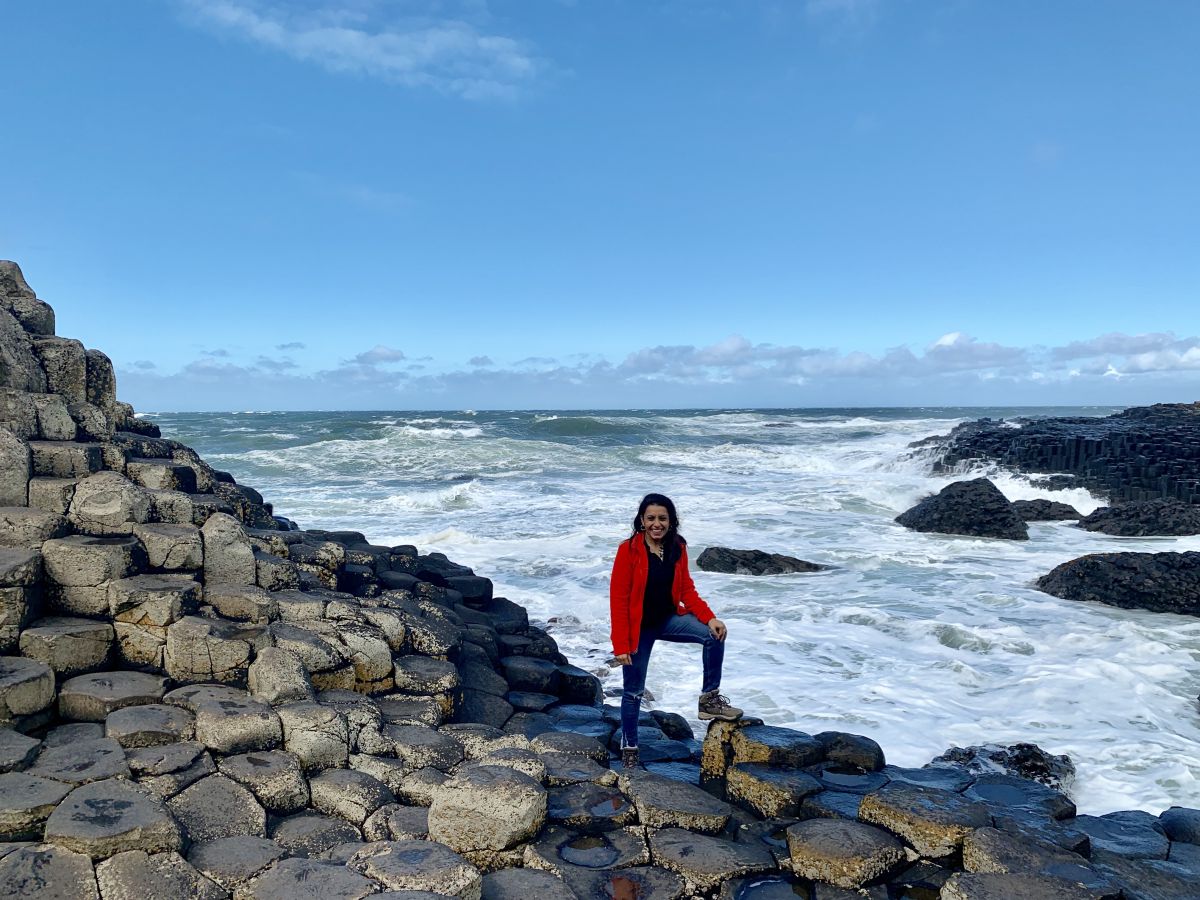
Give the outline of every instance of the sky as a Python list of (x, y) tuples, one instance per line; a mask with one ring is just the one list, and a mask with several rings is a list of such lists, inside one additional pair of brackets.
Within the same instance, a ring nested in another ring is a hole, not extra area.
[(1118, 404), (1200, 400), (1200, 4), (1183, 0), (120, 0), (5, 4), (0, 76), (0, 257), (19, 262), (32, 288), (57, 310), (58, 332), (111, 355), (121, 395), (140, 410), (771, 407)]

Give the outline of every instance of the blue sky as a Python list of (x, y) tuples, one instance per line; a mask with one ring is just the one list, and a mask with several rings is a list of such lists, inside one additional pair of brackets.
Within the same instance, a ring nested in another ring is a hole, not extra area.
[(109, 2), (8, 3), (0, 81), (6, 124), (0, 131), (0, 257), (18, 260), (35, 291), (56, 307), (60, 332), (106, 351), (118, 365), (120, 395), (142, 409), (464, 408), (1126, 403), (1200, 399), (1200, 62), (1200, 5), (1182, 0), (723, 0), (128, 0)]

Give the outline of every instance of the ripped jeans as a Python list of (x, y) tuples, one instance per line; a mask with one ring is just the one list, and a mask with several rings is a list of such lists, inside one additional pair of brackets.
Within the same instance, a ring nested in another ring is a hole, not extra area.
[(622, 747), (638, 747), (638, 723), (651, 651), (656, 640), (702, 644), (703, 676), (702, 694), (718, 690), (720, 685), (725, 645), (712, 634), (706, 625), (702, 624), (694, 614), (689, 613), (681, 616), (673, 614), (657, 628), (642, 628), (637, 649), (632, 655), (631, 665), (622, 666), (623, 686), (621, 709)]

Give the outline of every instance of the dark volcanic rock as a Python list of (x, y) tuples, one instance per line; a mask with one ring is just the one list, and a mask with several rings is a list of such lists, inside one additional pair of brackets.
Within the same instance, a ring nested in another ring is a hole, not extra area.
[(1013, 501), (1011, 505), (1015, 513), (1025, 522), (1075, 520), (1082, 518), (1081, 514), (1073, 507), (1064, 503), (1039, 498), (1032, 500), (1021, 500)]
[(1140, 609), (1200, 616), (1200, 552), (1192, 551), (1180, 553), (1106, 553), (1089, 555), (1064, 563), (1037, 580), (1037, 588), (1061, 599), (1099, 602), (1126, 609)]
[(1188, 504), (1173, 500), (1155, 500), (1124, 503), (1116, 506), (1100, 508), (1080, 520), (1079, 527), (1086, 530), (1114, 536), (1182, 536), (1200, 534), (1200, 504)]
[(771, 575), (821, 571), (830, 568), (782, 554), (768, 553), (758, 550), (739, 550), (721, 547), (709, 547), (702, 552), (697, 559), (697, 566), (704, 571), (732, 574)]
[(958, 767), (974, 775), (1004, 774), (1037, 782), (1060, 791), (1068, 791), (1075, 780), (1075, 767), (1069, 757), (1047, 753), (1035, 744), (1022, 742), (1006, 746), (993, 744), (965, 747), (952, 747), (931, 761), (930, 766), (949, 765)]
[(1028, 530), (1025, 523), (1013, 509), (1011, 504), (989, 479), (979, 479), (951, 483), (935, 495), (928, 497), (896, 518), (896, 522), (916, 531), (1023, 540), (1028, 539)]

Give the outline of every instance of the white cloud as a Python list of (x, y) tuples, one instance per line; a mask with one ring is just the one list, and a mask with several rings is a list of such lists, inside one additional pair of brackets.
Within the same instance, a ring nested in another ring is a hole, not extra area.
[(1083, 359), (1103, 356), (1140, 354), (1163, 350), (1185, 351), (1200, 345), (1200, 338), (1193, 337), (1180, 339), (1170, 332), (1145, 333), (1136, 335), (1112, 332), (1084, 341), (1075, 341), (1060, 347), (1053, 348), (1050, 353), (1054, 359), (1061, 360)]
[(351, 362), (359, 365), (372, 366), (403, 361), (407, 359), (403, 351), (381, 345), (377, 345), (370, 350), (357, 354)]
[[(426, 18), (386, 16), (391, 7), (381, 3), (299, 3), (270, 5), (264, 0), (183, 0), (194, 21), (206, 27), (338, 73), (360, 74), (407, 86), (429, 88), (473, 100), (512, 96), (539, 71), (539, 64), (521, 41), (484, 30), (468, 20), (472, 8), (459, 17)], [(477, 17), (479, 4), (471, 4)]]

